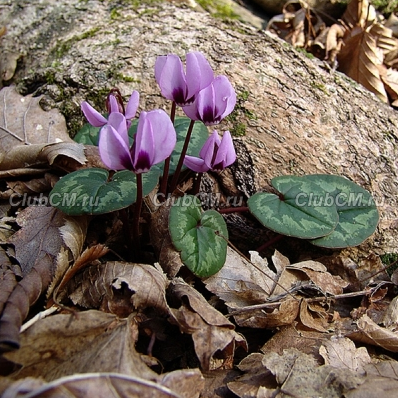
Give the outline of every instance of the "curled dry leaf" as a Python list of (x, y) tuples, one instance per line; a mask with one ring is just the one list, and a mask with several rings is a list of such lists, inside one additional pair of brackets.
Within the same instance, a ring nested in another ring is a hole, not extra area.
[(81, 273), (75, 276), (66, 287), (67, 294), (74, 304), (82, 306), (86, 308), (100, 308), (105, 311), (115, 313), (121, 316), (126, 316), (137, 309), (143, 309), (149, 307), (155, 308), (162, 313), (168, 313), (168, 307), (165, 296), (165, 292), (168, 282), (164, 274), (151, 265), (119, 262), (106, 262), (108, 263), (90, 266)]
[(373, 321), (367, 314), (358, 319), (357, 323), (358, 331), (351, 334), (347, 336), (356, 341), (365, 343), (381, 347), (389, 351), (394, 352), (398, 352), (398, 333), (392, 331), (386, 328), (380, 326)]
[(52, 207), (28, 207), (18, 215), (17, 222), (22, 228), (11, 237), (10, 243), (14, 244), (16, 257), (21, 266), (23, 278), (15, 287), (7, 300), (0, 318), (0, 351), (8, 351), (19, 347), (19, 331), (23, 321), (28, 314), (29, 309), (46, 289), (50, 283), (55, 271), (56, 258), (62, 246), (62, 240), (60, 235), (59, 228), (64, 222), (62, 213)]
[(66, 216), (64, 225), (60, 227), (60, 232), (63, 240), (65, 244), (70, 250), (72, 254), (75, 261), (81, 254), (86, 236), (88, 224), (88, 216), (70, 217)]
[(227, 320), (224, 316), (208, 303), (202, 295), (196, 290), (184, 282), (182, 279), (176, 278), (170, 284), (170, 294), (181, 301), (179, 309), (170, 308), (170, 314), (173, 318), (173, 322), (178, 325), (181, 331), (192, 335), (196, 353), (201, 364), (202, 370), (209, 370), (219, 366), (214, 358), (214, 354), (219, 351), (222, 355), (222, 364), (227, 367), (232, 365), (232, 361), (233, 355), (237, 346), (242, 346), (247, 349), (246, 340), (234, 330), (234, 325)]
[(2, 313), (4, 306), (12, 292), (17, 284), (17, 280), (13, 271), (7, 267), (5, 266), (1, 266), (0, 269), (0, 283), (1, 287), (0, 292), (0, 314)]

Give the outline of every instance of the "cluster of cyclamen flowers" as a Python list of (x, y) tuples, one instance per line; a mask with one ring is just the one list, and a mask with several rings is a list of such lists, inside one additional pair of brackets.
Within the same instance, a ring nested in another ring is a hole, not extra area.
[[(215, 77), (212, 68), (201, 52), (191, 52), (186, 54), (186, 67), (185, 71), (181, 60), (177, 55), (173, 54), (158, 57), (155, 64), (155, 77), (163, 96), (167, 99), (173, 101), (172, 116), (168, 116), (163, 110), (158, 109), (147, 112), (142, 111), (139, 116), (137, 130), (131, 148), (129, 142), (128, 129), (137, 112), (139, 104), (139, 93), (134, 90), (125, 108), (120, 93), (117, 89), (113, 89), (108, 96), (107, 101), (108, 118), (107, 119), (86, 102), (81, 103), (82, 111), (91, 125), (98, 127), (102, 127), (99, 138), (99, 153), (104, 164), (109, 168), (115, 170), (129, 169), (138, 175), (149, 171), (152, 166), (169, 158), (176, 144), (176, 132), (173, 125), (175, 106), (181, 106), (185, 114), (191, 119), (192, 127), (195, 121), (201, 121), (206, 125), (216, 125), (234, 109), (236, 102), (236, 93), (226, 76), (219, 76)], [(219, 171), (229, 166), (235, 161), (236, 157), (230, 132), (225, 131), (221, 140), (218, 133), (215, 129), (205, 143), (200, 151), (199, 158), (186, 155), (183, 149), (181, 161), (193, 171), (202, 173), (210, 170)], [(187, 134), (187, 145), (191, 134)]]

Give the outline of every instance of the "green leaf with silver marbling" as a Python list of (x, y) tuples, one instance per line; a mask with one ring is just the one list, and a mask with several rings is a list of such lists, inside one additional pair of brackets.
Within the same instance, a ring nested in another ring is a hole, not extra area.
[(184, 197), (178, 198), (170, 209), (169, 224), (169, 229), (172, 241), (176, 249), (180, 251), (181, 259), (184, 264), (196, 275), (200, 277), (208, 277), (218, 272), (223, 266), (226, 260), (228, 232), (226, 224), (223, 218), (217, 211), (211, 210), (203, 212), (198, 198), (191, 195), (185, 195)]
[(341, 248), (345, 247), (356, 246), (360, 244), (376, 231), (379, 219), (379, 213), (373, 197), (368, 191), (346, 178), (336, 175), (316, 174), (301, 177), (306, 181), (314, 183), (323, 189), (326, 193), (323, 199), (324, 206), (332, 203), (336, 206), (339, 217), (339, 221), (336, 227), (332, 233), (324, 237), (310, 241), (312, 244), (323, 247), (332, 248)]
[(318, 197), (324, 195), (325, 191), (317, 185), (309, 181), (303, 180), (299, 177), (295, 176), (283, 176), (272, 179), (271, 184), (280, 194), (267, 193), (263, 192), (257, 193), (248, 199), (248, 206), (252, 214), (266, 227), (280, 234), (305, 239), (313, 239), (325, 236), (331, 233), (335, 228), (339, 220), (336, 207), (334, 205), (330, 206), (319, 206), (312, 204), (309, 198), (314, 196)]

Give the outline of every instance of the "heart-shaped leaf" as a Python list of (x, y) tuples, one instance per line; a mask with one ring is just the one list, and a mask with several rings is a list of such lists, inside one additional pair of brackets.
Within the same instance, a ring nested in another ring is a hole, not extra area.
[(311, 241), (314, 245), (331, 248), (339, 248), (358, 245), (374, 233), (379, 221), (379, 214), (374, 200), (371, 194), (367, 191), (353, 182), (343, 177), (335, 175), (316, 174), (314, 175), (303, 176), (302, 179), (314, 183), (323, 189), (326, 193), (322, 198), (318, 198), (318, 204), (322, 200), (324, 206), (332, 204), (336, 206), (339, 217), (339, 221), (336, 227), (332, 233), (324, 237)]
[[(107, 213), (127, 207), (136, 201), (136, 194), (137, 190), (135, 173), (127, 170), (116, 172), (108, 182), (109, 173), (106, 169), (92, 168), (75, 171), (69, 174), (60, 179), (55, 185), (50, 194), (50, 204), (69, 215), (98, 214)], [(158, 182), (159, 176), (159, 169), (153, 168), (147, 173), (143, 173), (143, 194), (147, 195), (154, 189)]]
[(208, 277), (218, 272), (223, 266), (226, 259), (228, 232), (224, 218), (215, 210), (202, 211), (199, 199), (191, 195), (186, 195), (180, 198), (177, 198), (170, 210), (169, 223), (169, 228), (172, 241), (176, 249), (181, 251), (181, 260), (192, 272), (200, 277)]
[(334, 229), (338, 222), (338, 214), (335, 206), (320, 206), (313, 203), (307, 199), (311, 196), (321, 197), (326, 193), (322, 188), (315, 184), (295, 176), (283, 176), (272, 179), (271, 184), (280, 193), (279, 195), (261, 192), (254, 195), (248, 200), (248, 206), (253, 215), (266, 227), (280, 234), (306, 239), (312, 239), (324, 236), (330, 234)]

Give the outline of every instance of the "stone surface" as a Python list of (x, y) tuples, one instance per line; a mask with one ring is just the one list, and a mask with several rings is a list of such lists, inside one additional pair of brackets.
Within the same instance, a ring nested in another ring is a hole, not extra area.
[(45, 93), (44, 107), (57, 106), (65, 114), (71, 132), (75, 132), (84, 121), (78, 105), (83, 100), (88, 100), (97, 108), (102, 105), (105, 93), (113, 86), (118, 86), (126, 97), (135, 89), (141, 93), (140, 109), (151, 109), (159, 106), (168, 110), (170, 105), (161, 97), (154, 78), (153, 69), (157, 55), (173, 52), (183, 56), (186, 51), (197, 50), (204, 52), (217, 74), (227, 74), (238, 92), (238, 103), (235, 113), (219, 127), (220, 132), (226, 129), (244, 134), (236, 139), (246, 147), (252, 158), (257, 189), (269, 189), (270, 178), (284, 174), (331, 173), (343, 175), (359, 184), (373, 193), (379, 205), (381, 220), (377, 233), (355, 252), (360, 257), (370, 253), (397, 252), (398, 206), (397, 154), (398, 120), (396, 112), (362, 87), (339, 73), (332, 73), (318, 66), (317, 62), (296, 51), (281, 40), (236, 21), (227, 23), (187, 7), (164, 3), (132, 5), (126, 1), (67, 0), (57, 1), (1, 1), (0, 25), (6, 25), (7, 33), (1, 40), (1, 50), (21, 55), (14, 78), (6, 83), (16, 82), (22, 93)]

